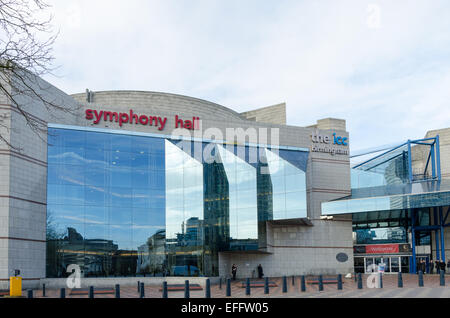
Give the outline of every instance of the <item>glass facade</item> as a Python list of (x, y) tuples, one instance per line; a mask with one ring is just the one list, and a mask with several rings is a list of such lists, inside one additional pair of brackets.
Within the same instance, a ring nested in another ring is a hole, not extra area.
[(163, 276), (218, 276), (218, 252), (254, 250), (265, 247), (265, 221), (270, 220), (306, 217), (306, 167), (308, 152), (293, 150), (274, 149), (173, 140), (155, 137), (55, 128), (48, 128), (47, 238), (47, 277), (65, 277), (67, 267), (71, 264), (79, 265), (84, 276), (133, 276), (140, 275)]

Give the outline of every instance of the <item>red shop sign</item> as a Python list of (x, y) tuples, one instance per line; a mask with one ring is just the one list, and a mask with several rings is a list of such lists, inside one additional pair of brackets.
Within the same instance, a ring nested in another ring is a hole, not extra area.
[(367, 245), (366, 248), (366, 253), (369, 254), (382, 254), (399, 253), (399, 245), (397, 244), (386, 244), (384, 245)]

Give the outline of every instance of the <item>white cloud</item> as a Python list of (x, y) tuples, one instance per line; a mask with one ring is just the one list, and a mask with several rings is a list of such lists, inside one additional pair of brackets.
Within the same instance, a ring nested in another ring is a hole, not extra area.
[[(241, 111), (287, 101), (289, 125), (308, 125), (323, 117), (337, 117), (347, 119), (353, 149), (366, 148), (405, 139), (422, 137), (427, 130), (450, 126), (450, 112), (446, 106), (449, 99), (450, 57), (450, 3), (446, 1), (367, 1), (363, 0), (333, 1), (247, 1), (177, 0), (130, 1), (81, 0), (68, 2), (54, 1), (55, 23), (61, 31), (55, 50), (56, 63), (61, 66), (59, 73), (62, 77), (48, 79), (67, 93), (83, 92), (85, 88), (97, 90), (131, 89), (173, 92), (210, 100)], [(372, 3), (379, 8), (379, 27), (371, 27), (373, 15)]]

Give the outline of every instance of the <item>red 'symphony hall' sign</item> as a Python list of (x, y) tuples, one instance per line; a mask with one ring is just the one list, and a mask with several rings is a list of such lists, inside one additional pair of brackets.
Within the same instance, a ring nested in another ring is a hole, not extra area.
[[(117, 112), (101, 110), (97, 110), (87, 109), (85, 113), (87, 120), (93, 120), (93, 124), (97, 124), (102, 121), (118, 122), (120, 127), (125, 123), (147, 125), (157, 127), (159, 131), (164, 129), (167, 122), (167, 117), (151, 116), (143, 115), (134, 113), (132, 109), (128, 112)], [(200, 118), (198, 117), (193, 117), (192, 120), (185, 120), (181, 119), (177, 114), (175, 117), (175, 128), (182, 128), (190, 130), (196, 130), (200, 129), (200, 124), (199, 126)]]

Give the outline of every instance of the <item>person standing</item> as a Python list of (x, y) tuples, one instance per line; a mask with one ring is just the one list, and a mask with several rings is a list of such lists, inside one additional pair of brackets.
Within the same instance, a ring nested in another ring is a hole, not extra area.
[(264, 275), (262, 266), (260, 263), (257, 268), (258, 274), (258, 278), (261, 279), (262, 279)]
[(444, 270), (444, 275), (446, 270), (446, 265), (444, 260), (443, 259), (440, 263), (440, 267), (443, 272)]
[(434, 266), (433, 260), (431, 259), (430, 258), (429, 267), (429, 273), (432, 274), (433, 274)]
[(233, 280), (236, 280), (237, 268), (238, 267), (234, 264), (233, 264), (231, 269)]

